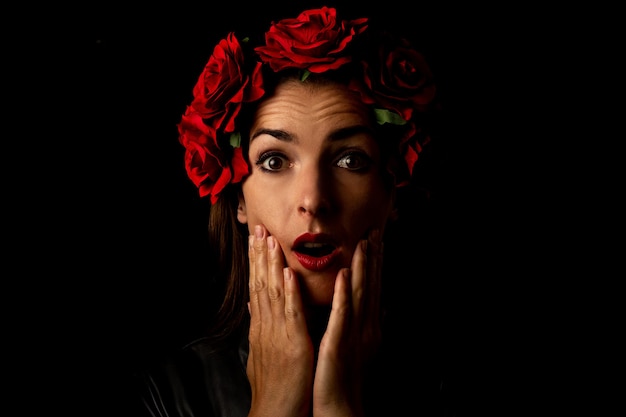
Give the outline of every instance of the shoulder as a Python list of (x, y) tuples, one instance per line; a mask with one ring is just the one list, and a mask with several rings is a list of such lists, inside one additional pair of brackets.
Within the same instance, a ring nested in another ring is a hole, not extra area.
[(249, 410), (250, 398), (250, 389), (246, 373), (247, 343), (216, 344), (206, 338), (195, 341), (180, 349), (170, 353), (136, 374), (136, 378), (143, 407), (155, 415), (177, 416), (184, 410), (186, 416), (219, 416), (224, 414), (220, 410), (230, 410), (228, 415), (239, 416), (246, 416)]

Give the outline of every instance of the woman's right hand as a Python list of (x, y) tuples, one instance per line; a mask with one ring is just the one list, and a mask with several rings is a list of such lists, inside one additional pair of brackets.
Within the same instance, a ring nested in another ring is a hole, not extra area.
[(249, 309), (250, 313), (249, 350), (247, 373), (252, 392), (252, 402), (249, 416), (294, 417), (308, 417), (311, 407), (313, 384), (314, 349), (308, 333), (304, 309), (297, 280), (292, 271), (285, 267), (282, 250), (276, 240), (261, 226), (256, 226), (254, 235), (249, 237), (249, 259), (250, 273), (249, 282), (250, 296)]

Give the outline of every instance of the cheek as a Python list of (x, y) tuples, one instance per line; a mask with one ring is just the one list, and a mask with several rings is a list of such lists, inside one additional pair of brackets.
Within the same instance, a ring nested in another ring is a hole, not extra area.
[(261, 224), (265, 225), (268, 230), (274, 230), (277, 223), (281, 223), (282, 215), (281, 210), (284, 210), (285, 204), (281, 203), (282, 198), (279, 192), (268, 193), (266, 188), (258, 186), (254, 181), (246, 181), (243, 187), (243, 193), (246, 204), (247, 221), (249, 230), (253, 231), (255, 225)]
[(381, 204), (382, 201), (377, 202), (361, 206), (349, 212), (348, 217), (348, 221), (354, 225), (359, 229), (363, 227), (367, 229), (375, 227), (379, 228), (384, 226), (386, 222), (390, 217), (391, 210), (389, 204)]
[(383, 188), (381, 184), (372, 185), (368, 184), (369, 186), (363, 185), (351, 189), (356, 190), (367, 190), (360, 193), (344, 193), (344, 206), (348, 208), (347, 211), (352, 218), (353, 216), (355, 221), (367, 223), (371, 224), (383, 222), (389, 217), (392, 207), (392, 195)]

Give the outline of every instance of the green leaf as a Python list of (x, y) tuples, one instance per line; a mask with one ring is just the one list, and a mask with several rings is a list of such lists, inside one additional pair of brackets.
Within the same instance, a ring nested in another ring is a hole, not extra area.
[(406, 124), (406, 120), (405, 120), (398, 114), (394, 112), (390, 111), (386, 109), (374, 109), (376, 115), (376, 119), (379, 124), (383, 124), (388, 123), (396, 125), (402, 125)]
[(235, 132), (230, 134), (230, 144), (233, 148), (237, 148), (241, 146), (241, 136), (239, 132)]
[(301, 81), (305, 81), (308, 77), (311, 74), (309, 70), (304, 70), (301, 76)]

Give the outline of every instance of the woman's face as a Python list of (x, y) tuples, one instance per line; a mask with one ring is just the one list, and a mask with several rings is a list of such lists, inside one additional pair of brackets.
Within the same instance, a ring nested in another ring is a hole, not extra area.
[(247, 224), (252, 235), (255, 225), (262, 224), (278, 241), (285, 255), (286, 264), (294, 269), (299, 278), (305, 302), (318, 305), (331, 304), (335, 278), (340, 268), (349, 267), (356, 244), (375, 228), (382, 230), (392, 210), (392, 191), (381, 176), (380, 150), (374, 138), (365, 105), (355, 96), (343, 87), (336, 85), (309, 85), (294, 80), (279, 86), (275, 94), (260, 105), (251, 130), (251, 138), (248, 157), (253, 170), (241, 185), (243, 193), (238, 210), (238, 221)]

